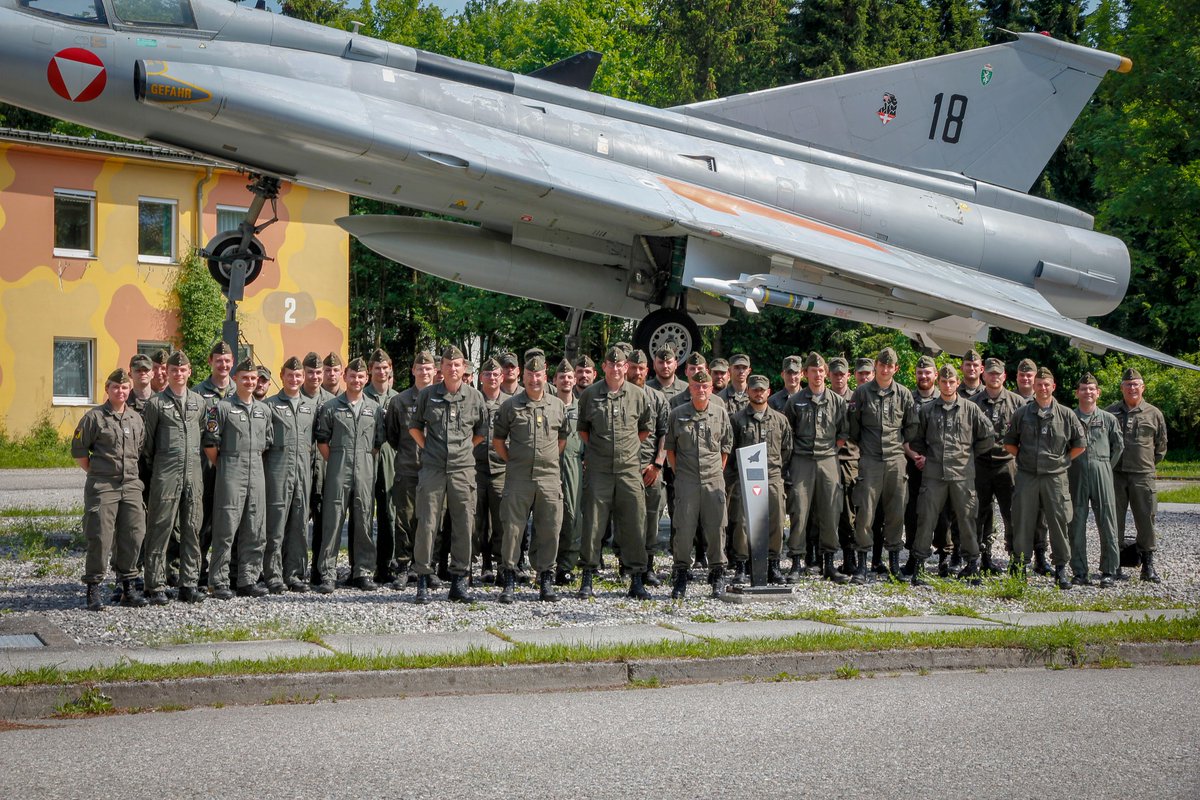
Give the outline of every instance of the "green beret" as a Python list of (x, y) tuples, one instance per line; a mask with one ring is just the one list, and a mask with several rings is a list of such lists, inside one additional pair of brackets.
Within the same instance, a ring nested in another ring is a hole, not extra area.
[(857, 359), (855, 370), (857, 372), (870, 371), (874, 371), (874, 361), (869, 358), (863, 357)]
[(1082, 374), (1077, 383), (1078, 386), (1089, 385), (1098, 385), (1098, 382), (1095, 376), (1091, 372), (1086, 372)]
[(344, 365), (340, 355), (334, 352), (329, 352), (323, 360), (323, 365), (327, 367), (340, 367)]
[(534, 371), (544, 371), (547, 367), (546, 360), (544, 354), (539, 353), (535, 353), (525, 358), (524, 369)]
[(559, 363), (557, 368), (556, 373), (557, 374), (565, 372), (573, 372), (573, 367), (569, 360), (563, 358)]
[(801, 372), (803, 369), (803, 363), (801, 357), (794, 355), (784, 357), (782, 364), (781, 371), (785, 372), (789, 371), (796, 372)]
[(377, 348), (369, 356), (368, 362), (372, 365), (379, 363), (391, 364), (392, 360), (388, 354), (384, 350)]
[(1050, 380), (1054, 380), (1054, 376), (1052, 372), (1049, 368), (1043, 366), (1037, 369), (1036, 375), (1036, 379), (1041, 380), (1049, 379)]
[(812, 351), (807, 356), (804, 363), (804, 369), (825, 367), (826, 363), (823, 357), (819, 353)]
[(1128, 368), (1123, 371), (1121, 378), (1122, 382), (1137, 381), (1142, 381), (1143, 377), (1137, 369), (1133, 368)]
[(1022, 358), (1018, 364), (1017, 369), (1018, 372), (1037, 372), (1037, 366), (1030, 358)]
[(918, 360), (916, 367), (918, 369), (936, 369), (936, 363), (934, 359), (927, 355), (922, 355)]
[(364, 372), (369, 370), (366, 362), (362, 357), (356, 357), (349, 362), (346, 366), (346, 370), (352, 372)]
[(234, 371), (237, 372), (257, 372), (257, 367), (251, 358), (245, 358), (237, 364)]
[(506, 351), (501, 353), (496, 357), (501, 367), (515, 367), (520, 365), (520, 362), (515, 353)]
[(499, 361), (494, 357), (489, 357), (483, 361), (480, 366), (480, 371), (482, 372), (499, 371), (501, 366)]
[(574, 366), (576, 368), (584, 367), (590, 369), (595, 369), (595, 362), (587, 355), (580, 355), (575, 359)]
[(167, 349), (163, 348), (156, 350), (150, 357), (153, 364), (163, 365), (167, 364), (170, 354)]
[(190, 366), (190, 361), (186, 353), (182, 350), (177, 350), (168, 357), (166, 362), (168, 366), (173, 366), (177, 367), (186, 366)]
[(463, 352), (457, 346), (449, 345), (442, 350), (441, 357), (441, 361), (446, 361), (465, 358)]
[(770, 388), (770, 381), (768, 377), (760, 374), (756, 374), (749, 377), (747, 383), (749, 388)]
[(431, 351), (427, 350), (421, 350), (414, 355), (413, 363), (414, 365), (423, 364), (432, 364), (436, 363)]
[(309, 353), (304, 356), (302, 364), (305, 369), (317, 369), (321, 367), (321, 360), (319, 355), (315, 352), (310, 351)]
[(645, 352), (639, 349), (635, 349), (628, 353), (627, 362), (638, 364), (649, 364), (649, 360)]
[(729, 362), (722, 358), (714, 358), (709, 365), (710, 371), (715, 372), (719, 371), (722, 372), (729, 372)]
[(689, 379), (690, 382), (695, 383), (711, 383), (712, 381), (711, 376), (707, 370), (703, 366), (694, 372)]
[(283, 364), (281, 368), (281, 372), (284, 370), (291, 370), (295, 371), (303, 369), (303, 363), (295, 356), (290, 356)]
[(120, 384), (131, 383), (131, 378), (129, 372), (124, 368), (117, 368), (109, 374), (106, 380), (106, 385), (111, 384)]
[(730, 357), (729, 362), (731, 366), (742, 366), (751, 367), (751, 361), (748, 355), (740, 353), (739, 354), (735, 354)]
[(894, 365), (898, 364), (898, 356), (893, 347), (884, 347), (875, 358), (877, 363), (885, 365)]
[(689, 354), (685, 360), (685, 365), (700, 367), (707, 365), (707, 360), (699, 351), (694, 351)]
[(233, 350), (226, 341), (218, 340), (210, 349), (209, 356), (229, 355), (233, 355)]
[(130, 371), (141, 369), (147, 371), (153, 370), (154, 364), (148, 355), (139, 353), (134, 355), (130, 360), (129, 367)]
[(844, 374), (849, 372), (848, 363), (846, 359), (840, 356), (836, 356), (828, 360), (828, 369), (830, 373)]
[(964, 363), (968, 362), (977, 363), (982, 361), (980, 354), (973, 348), (967, 350), (962, 359)]
[(993, 374), (1001, 374), (1005, 373), (1005, 365), (1003, 361), (997, 358), (991, 357), (984, 362), (985, 366), (985, 372)]
[(265, 379), (270, 381), (272, 377), (271, 371), (264, 365), (259, 365), (257, 368), (257, 372), (260, 379)]
[(655, 358), (663, 360), (668, 360), (677, 358), (677, 353), (673, 345), (669, 344), (664, 344), (657, 349), (654, 354)]
[(611, 346), (607, 351), (605, 355), (605, 361), (615, 364), (627, 362), (627, 353), (621, 348), (616, 346)]
[(957, 380), (959, 377), (957, 370), (950, 364), (944, 364), (938, 371), (938, 379), (950, 379), (952, 378)]

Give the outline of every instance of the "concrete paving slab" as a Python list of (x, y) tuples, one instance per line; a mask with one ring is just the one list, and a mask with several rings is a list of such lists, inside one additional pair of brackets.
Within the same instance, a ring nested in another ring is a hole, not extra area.
[(775, 639), (800, 634), (812, 634), (845, 632), (847, 628), (808, 620), (761, 620), (759, 621), (703, 623), (680, 623), (674, 626), (690, 635), (704, 638), (725, 640), (751, 638)]
[(1084, 625), (1093, 625), (1132, 620), (1154, 619), (1161, 616), (1170, 619), (1192, 615), (1197, 610), (1181, 609), (1151, 609), (1147, 610), (1126, 610), (1109, 612), (1087, 611), (1045, 612), (1017, 612), (986, 614), (988, 619), (1006, 624), (1027, 627), (1056, 625), (1064, 621), (1068, 621)]
[(461, 632), (397, 634), (345, 634), (324, 636), (323, 640), (327, 646), (338, 652), (365, 655), (381, 654), (386, 655), (431, 655), (461, 653), (473, 648), (494, 651), (511, 649), (512, 644), (484, 631), (463, 631)]
[(1001, 624), (990, 620), (983, 620), (974, 618), (944, 615), (924, 615), (904, 617), (859, 619), (846, 620), (846, 624), (854, 627), (878, 631), (913, 632), (936, 632), (955, 631), (974, 628), (1000, 628)]
[(137, 648), (126, 651), (127, 656), (133, 661), (150, 664), (169, 664), (193, 662), (213, 663), (219, 661), (250, 660), (307, 656), (327, 656), (332, 654), (329, 649), (306, 642), (287, 640), (228, 642), (180, 645), (158, 648)]
[(628, 626), (553, 628), (534, 630), (506, 630), (502, 632), (516, 642), (544, 645), (572, 645), (595, 646), (650, 643), (666, 641), (687, 641), (692, 638), (680, 632), (654, 625), (626, 625)]
[(128, 656), (129, 651), (118, 648), (82, 648), (62, 649), (42, 647), (26, 649), (0, 650), (0, 672), (8, 674), (47, 667), (55, 667), (61, 671), (70, 671), (111, 666), (120, 662)]

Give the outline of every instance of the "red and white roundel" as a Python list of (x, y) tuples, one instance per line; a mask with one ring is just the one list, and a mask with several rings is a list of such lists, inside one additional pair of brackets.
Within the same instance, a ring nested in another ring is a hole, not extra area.
[(106, 70), (100, 58), (88, 50), (73, 47), (62, 50), (53, 57), (48, 65), (47, 76), (50, 86), (60, 97), (75, 102), (87, 102), (99, 96), (106, 86)]

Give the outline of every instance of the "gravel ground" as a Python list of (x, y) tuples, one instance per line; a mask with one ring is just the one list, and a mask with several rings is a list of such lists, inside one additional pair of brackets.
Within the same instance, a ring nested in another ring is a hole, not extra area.
[[(734, 604), (710, 599), (705, 583), (692, 583), (686, 602), (671, 602), (667, 585), (653, 590), (654, 601), (640, 602), (627, 599), (612, 570), (601, 573), (600, 599), (590, 602), (574, 600), (572, 587), (559, 588), (564, 601), (554, 604), (536, 602), (536, 589), (519, 585), (516, 605), (504, 606), (495, 601), (500, 590), (489, 585), (472, 589), (477, 601), (468, 605), (445, 602), (445, 587), (430, 606), (415, 606), (413, 587), (402, 593), (387, 588), (371, 593), (341, 587), (333, 595), (297, 594), (186, 605), (129, 609), (113, 606), (98, 614), (83, 611), (82, 554), (21, 554), (11, 546), (0, 560), (0, 612), (9, 627), (27, 613), (48, 621), (81, 645), (134, 646), (239, 638), (291, 638), (314, 633), (408, 633), (474, 630), (726, 621), (794, 617), (832, 611), (844, 618), (952, 613), (959, 614), (1057, 610), (1067, 608), (1200, 607), (1200, 506), (1171, 506), (1160, 509), (1158, 525), (1160, 548), (1155, 561), (1163, 583), (1143, 584), (1135, 578), (1111, 588), (1079, 587), (1060, 593), (1048, 579), (1030, 575), (1030, 590), (1020, 599), (999, 599), (998, 586), (927, 588), (881, 582), (862, 587), (836, 585), (806, 578), (784, 602)], [(1089, 552), (1094, 570), (1098, 559), (1097, 533), (1091, 526)], [(660, 575), (669, 571), (670, 559), (660, 555), (656, 562)]]

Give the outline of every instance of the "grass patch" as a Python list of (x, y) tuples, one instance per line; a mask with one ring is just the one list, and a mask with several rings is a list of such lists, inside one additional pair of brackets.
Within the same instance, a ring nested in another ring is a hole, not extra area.
[(891, 604), (883, 609), (879, 616), (890, 618), (895, 618), (915, 616), (919, 616), (921, 613), (902, 604)]
[(644, 679), (633, 679), (628, 682), (627, 688), (632, 689), (651, 689), (662, 688), (664, 684), (658, 676), (654, 676)]
[(151, 646), (235, 642), (280, 639), (296, 640), (324, 646), (323, 637), (329, 631), (321, 626), (311, 623), (302, 627), (289, 626), (279, 620), (268, 620), (249, 625), (240, 625), (216, 627), (199, 625), (188, 625), (165, 634), (162, 638), (147, 643)]
[(1189, 503), (1193, 504), (1200, 503), (1200, 485), (1189, 486), (1163, 491), (1158, 494), (1158, 501), (1170, 503)]
[(53, 717), (64, 718), (74, 718), (115, 713), (112, 700), (93, 686), (85, 689), (79, 697), (74, 700), (65, 702), (56, 707)]
[(8, 507), (0, 508), (0, 518), (29, 518), (82, 517), (84, 510), (82, 506), (77, 506), (69, 509), (29, 507)]
[(935, 613), (947, 616), (954, 616), (972, 618), (982, 618), (982, 614), (974, 608), (961, 603), (939, 603), (934, 608)]
[(771, 621), (787, 621), (804, 620), (823, 623), (831, 625), (840, 625), (847, 619), (845, 615), (834, 609), (828, 608), (826, 609), (809, 609), (798, 611), (774, 611), (753, 615), (752, 620)]
[(705, 613), (697, 613), (690, 616), (689, 620), (694, 623), (714, 623), (719, 622), (717, 618), (711, 614)]
[(836, 668), (832, 677), (839, 680), (850, 680), (859, 677), (861, 671), (850, 663), (846, 663)]
[(33, 426), (25, 435), (17, 437), (10, 433), (0, 424), (0, 469), (58, 468), (75, 466), (75, 462), (70, 453), (70, 438), (61, 436), (53, 424), (48, 411), (40, 416)]
[(1156, 473), (1158, 478), (1189, 479), (1200, 479), (1200, 453), (1185, 450), (1181, 451), (1177, 450), (1169, 453), (1167, 457), (1156, 466)]
[(1102, 669), (1126, 669), (1133, 668), (1133, 664), (1125, 659), (1110, 655), (1100, 657), (1094, 664), (1087, 665), (1093, 668)]

